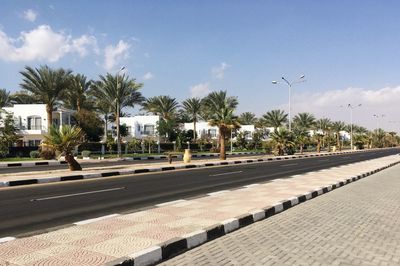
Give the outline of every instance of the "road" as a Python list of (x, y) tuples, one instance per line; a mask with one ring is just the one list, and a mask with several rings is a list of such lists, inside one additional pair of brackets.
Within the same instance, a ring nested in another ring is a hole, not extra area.
[(400, 248), (399, 244), (400, 232), (400, 181), (399, 176), (400, 164), (361, 180), (306, 202), (279, 214), (236, 231), (191, 250), (161, 264), (162, 266), (177, 265), (287, 265), (293, 266), (298, 265), (400, 265)]
[[(122, 161), (103, 161), (81, 162), (81, 166), (84, 168), (95, 167), (104, 167), (111, 166), (113, 167), (118, 166), (122, 166), (138, 164), (148, 164), (156, 163), (167, 162), (167, 159), (150, 159), (148, 160)], [(53, 166), (45, 165), (29, 167), (14, 167), (0, 168), (0, 174), (6, 174), (20, 172), (18, 173), (37, 171), (42, 171), (57, 170), (68, 169), (68, 165), (64, 164), (60, 165), (51, 165)], [(263, 155), (227, 155), (228, 158), (247, 157), (259, 157)], [(209, 160), (219, 160), (219, 156), (209, 157), (192, 158), (192, 161), (208, 159)], [(182, 162), (182, 158), (173, 158), (173, 162)]]
[(233, 188), (249, 184), (263, 182), (275, 179), (336, 166), (399, 153), (399, 149), (385, 149), (366, 152), (325, 157), (320, 157), (229, 166), (204, 168), (197, 169), (123, 176), (107, 178), (18, 187), (0, 189), (0, 208), (1, 212), (0, 237), (29, 235), (45, 229), (68, 224), (82, 220), (115, 213), (130, 212), (152, 206), (156, 204), (179, 199), (204, 195), (206, 193)]

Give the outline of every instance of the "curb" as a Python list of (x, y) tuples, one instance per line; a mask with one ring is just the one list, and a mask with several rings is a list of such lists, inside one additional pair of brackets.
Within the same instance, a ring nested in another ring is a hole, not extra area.
[(201, 168), (219, 166), (228, 165), (243, 164), (261, 162), (275, 161), (284, 160), (305, 158), (312, 157), (329, 156), (353, 153), (359, 152), (361, 151), (354, 151), (350, 152), (338, 152), (319, 154), (300, 155), (296, 155), (276, 157), (272, 157), (261, 159), (252, 159), (229, 161), (225, 161), (212, 163), (190, 164), (174, 166), (166, 166), (158, 168), (143, 168), (131, 170), (113, 171), (87, 174), (75, 175), (70, 175), (57, 177), (53, 177), (34, 179), (29, 179), (10, 181), (0, 181), (0, 188), (5, 187), (11, 187), (23, 185), (28, 185), (50, 183), (68, 181), (82, 180), (87, 179), (107, 177), (131, 174), (137, 174), (153, 172), (158, 172), (171, 171), (180, 169), (184, 169)]
[(221, 223), (211, 226), (203, 230), (196, 231), (179, 238), (174, 238), (160, 244), (118, 259), (108, 263), (105, 265), (127, 265), (131, 266), (144, 265), (152, 265), (164, 261), (198, 246), (234, 231), (270, 217), (302, 203), (329, 192), (333, 190), (371, 175), (400, 163), (399, 161), (383, 167), (348, 178), (336, 183), (310, 191), (305, 194), (283, 200), (271, 206), (267, 206), (259, 210), (226, 220)]
[[(68, 163), (65, 161), (38, 161), (36, 162), (28, 162), (8, 163), (0, 164), (0, 168), (6, 168), (23, 167), (46, 166), (51, 166), (64, 165)], [(158, 156), (138, 157), (132, 157), (134, 158), (129, 157), (121, 159), (124, 161), (149, 160), (152, 160), (167, 159), (167, 155), (162, 155)], [(220, 153), (211, 153), (209, 154), (196, 154), (192, 155), (192, 158), (213, 157), (218, 157)], [(266, 153), (258, 152), (239, 152), (235, 153), (230, 153), (226, 155), (251, 155), (264, 154)], [(173, 155), (172, 158), (183, 158), (183, 155)]]

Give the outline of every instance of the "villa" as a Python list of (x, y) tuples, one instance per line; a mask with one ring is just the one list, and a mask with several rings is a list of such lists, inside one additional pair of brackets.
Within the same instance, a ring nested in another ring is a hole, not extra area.
[[(38, 146), (43, 139), (44, 139), (44, 135), (48, 132), (47, 123), (47, 119), (46, 104), (14, 104), (14, 107), (4, 107), (3, 110), (13, 115), (16, 127), (19, 129), (18, 134), (23, 137), (17, 141), (16, 146), (19, 147), (27, 146), (32, 147)], [(60, 107), (56, 107), (53, 112), (52, 124), (60, 127), (64, 125), (70, 125), (75, 124), (72, 117), (75, 111)]]

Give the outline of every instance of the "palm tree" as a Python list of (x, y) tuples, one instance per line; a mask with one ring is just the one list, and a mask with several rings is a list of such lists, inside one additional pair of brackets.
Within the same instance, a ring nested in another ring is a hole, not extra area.
[(24, 71), (19, 72), (23, 77), (21, 85), (20, 83), (21, 88), (33, 94), (42, 103), (46, 104), (47, 120), (47, 124), (48, 130), (51, 126), (52, 122), (52, 113), (54, 108), (58, 102), (63, 91), (67, 89), (70, 81), (70, 77), (71, 71), (62, 69), (62, 68), (54, 70), (47, 66), (43, 66), (34, 69), (30, 67), (26, 66)]
[(93, 105), (89, 98), (90, 94), (89, 93), (92, 81), (88, 81), (85, 75), (78, 74), (71, 77), (71, 82), (69, 87), (64, 96), (64, 103), (65, 107), (72, 109), (77, 110), (78, 114), (82, 108), (90, 109)]
[(339, 150), (340, 152), (342, 148), (341, 146), (340, 137), (340, 132), (345, 130), (346, 128), (346, 124), (342, 121), (336, 121), (332, 123), (332, 128), (335, 134), (336, 138), (337, 148), (338, 146)]
[(293, 131), (294, 138), (296, 143), (298, 144), (300, 149), (300, 153), (303, 154), (303, 148), (307, 141), (308, 141), (309, 137), (309, 131), (304, 128), (299, 127), (295, 127)]
[(10, 96), (12, 103), (17, 104), (34, 104), (40, 102), (39, 98), (35, 95), (26, 91), (19, 91), (10, 95)]
[(240, 128), (240, 125), (237, 118), (233, 113), (238, 105), (237, 97), (227, 96), (227, 91), (220, 91), (218, 92), (212, 92), (207, 96), (203, 100), (206, 112), (211, 118), (208, 122), (210, 126), (217, 126), (219, 130), (220, 159), (225, 161), (226, 157), (225, 144), (225, 140), (229, 131), (233, 129)]
[[(91, 85), (92, 93), (96, 99), (101, 102), (102, 110), (111, 110), (115, 117), (116, 121), (117, 137), (117, 142), (119, 146), (120, 144), (120, 114), (123, 108), (128, 107), (133, 107), (137, 104), (141, 104), (143, 102), (144, 98), (139, 90), (144, 84), (137, 83), (135, 79), (131, 79), (128, 75), (124, 75), (120, 76), (118, 74), (114, 76), (108, 72), (105, 76), (99, 75), (99, 80), (95, 82)], [(118, 148), (118, 152), (120, 152), (120, 146)]]
[(294, 126), (305, 130), (309, 130), (315, 126), (316, 120), (315, 122), (315, 118), (312, 114), (305, 112), (304, 113), (300, 113), (296, 115), (293, 119)]
[(51, 126), (49, 130), (49, 133), (44, 136), (44, 144), (59, 152), (64, 155), (67, 162), (71, 171), (82, 170), (80, 165), (74, 158), (72, 152), (76, 146), (80, 145), (83, 141), (84, 134), (82, 129), (78, 127), (68, 125), (64, 125), (60, 128)]
[(287, 117), (289, 116), (282, 110), (271, 110), (262, 116), (263, 122), (266, 127), (272, 127), (276, 129), (277, 129), (283, 126), (283, 124), (287, 123), (288, 121)]
[(10, 106), (11, 102), (12, 104), (12, 99), (10, 95), (10, 92), (5, 89), (0, 89), (0, 109), (4, 107)]
[(190, 118), (193, 122), (193, 139), (196, 140), (196, 124), (199, 118), (199, 115), (202, 107), (202, 103), (201, 99), (197, 98), (190, 98), (182, 102), (182, 105), (185, 112)]
[(276, 155), (280, 155), (278, 156), (284, 155), (285, 151), (291, 150), (294, 148), (295, 144), (292, 140), (291, 135), (289, 131), (282, 127), (278, 129), (275, 129), (273, 133), (269, 134), (273, 142), (274, 140), (275, 145), (275, 149)]
[(257, 121), (256, 115), (254, 113), (250, 112), (245, 112), (241, 114), (240, 113), (239, 119), (238, 117), (240, 123), (243, 125), (254, 125)]
[(324, 118), (317, 120), (315, 124), (316, 128), (318, 128), (322, 131), (322, 135), (323, 135), (321, 139), (321, 143), (322, 147), (325, 147), (325, 141), (327, 137), (327, 132), (328, 134), (329, 129), (331, 126), (331, 120), (328, 118)]
[[(179, 105), (175, 98), (171, 98), (170, 96), (166, 96), (162, 95), (163, 96), (158, 96), (149, 98), (145, 100), (142, 105), (142, 109), (148, 112), (161, 117), (163, 126), (161, 127), (159, 123), (159, 131), (165, 131), (166, 138), (168, 138), (168, 134), (171, 129), (174, 125), (174, 121), (176, 118)], [(163, 130), (160, 129), (163, 128)]]

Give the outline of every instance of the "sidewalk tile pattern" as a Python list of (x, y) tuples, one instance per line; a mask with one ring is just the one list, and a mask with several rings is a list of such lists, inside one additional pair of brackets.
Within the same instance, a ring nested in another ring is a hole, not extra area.
[[(203, 229), (207, 234), (207, 239), (218, 237), (225, 234), (222, 222), (232, 218), (238, 217), (239, 226), (244, 226), (254, 221), (252, 212), (263, 209), (268, 215), (270, 206), (276, 206), (274, 210), (285, 209), (293, 203), (297, 204), (298, 200), (292, 200), (299, 195), (314, 194), (318, 191), (323, 192), (321, 188), (349, 180), (355, 176), (382, 168), (400, 161), (400, 157), (396, 155), (362, 162), (328, 170), (323, 172), (316, 172), (260, 184), (206, 197), (169, 204), (164, 206), (130, 214), (117, 216), (87, 224), (75, 226), (26, 238), (18, 239), (0, 244), (0, 265), (73, 265), (101, 265), (112, 262), (124, 257), (135, 259), (130, 256), (148, 248), (155, 248), (153, 253), (159, 255), (157, 246), (162, 248), (162, 259), (173, 255), (187, 246), (187, 240), (180, 237)], [(148, 260), (154, 262), (161, 258), (153, 259)], [(174, 237), (179, 239), (171, 241)], [(324, 192), (329, 191), (325, 187)]]

